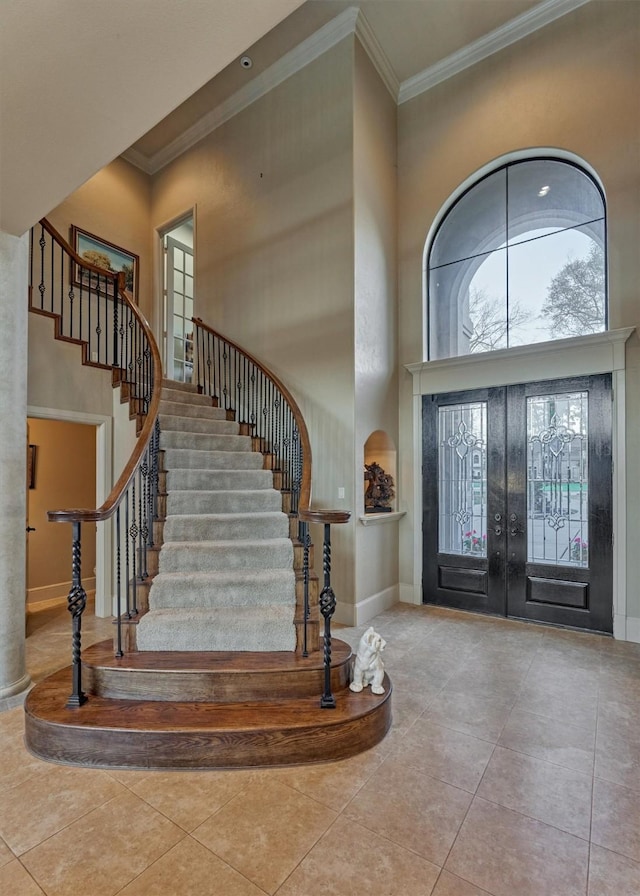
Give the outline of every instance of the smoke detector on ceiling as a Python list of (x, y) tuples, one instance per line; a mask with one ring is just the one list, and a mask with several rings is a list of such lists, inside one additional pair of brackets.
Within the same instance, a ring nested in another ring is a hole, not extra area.
[(247, 55), (241, 56), (240, 62), (241, 66), (246, 69), (250, 69), (253, 65), (252, 58)]

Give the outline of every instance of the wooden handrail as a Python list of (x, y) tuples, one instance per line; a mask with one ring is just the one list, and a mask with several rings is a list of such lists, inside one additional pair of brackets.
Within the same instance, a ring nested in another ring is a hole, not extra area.
[(69, 244), (47, 220), (43, 219), (40, 223), (63, 248), (75, 263), (99, 275), (113, 278), (120, 297), (137, 319), (148, 341), (153, 362), (154, 387), (143, 426), (128, 462), (104, 503), (97, 509), (68, 509), (52, 510), (47, 512), (48, 520), (54, 522), (90, 522), (107, 520), (113, 516), (121, 499), (132, 480), (153, 435), (158, 414), (161, 395), (162, 363), (157, 344), (148, 322), (135, 303), (133, 295), (124, 288), (124, 273), (113, 273), (89, 263), (80, 257)]
[(274, 383), (288, 403), (294, 416), (301, 443), (303, 460), (301, 476), (298, 516), (301, 521), (324, 524), (340, 524), (348, 522), (351, 515), (349, 511), (311, 508), (312, 453), (309, 436), (305, 421), (300, 408), (288, 389), (274, 373), (266, 369), (262, 363), (245, 349), (241, 347), (231, 340), (214, 330), (198, 317), (191, 318), (194, 324), (226, 343), (252, 362), (262, 374)]

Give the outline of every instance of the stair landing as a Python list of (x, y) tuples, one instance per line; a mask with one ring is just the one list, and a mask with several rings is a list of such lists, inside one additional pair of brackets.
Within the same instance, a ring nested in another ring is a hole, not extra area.
[(133, 654), (121, 659), (114, 659), (110, 642), (103, 642), (83, 652), (83, 686), (90, 698), (82, 707), (69, 709), (65, 705), (71, 686), (71, 668), (61, 669), (35, 686), (25, 700), (25, 742), (31, 753), (47, 761), (102, 768), (157, 769), (208, 769), (290, 765), (348, 758), (379, 743), (391, 726), (391, 682), (385, 677), (385, 694), (375, 696), (368, 687), (356, 695), (348, 689), (351, 649), (336, 638), (332, 643), (332, 690), (336, 700), (336, 709), (320, 709), (324, 673), (321, 650), (305, 658), (292, 653), (246, 654)]

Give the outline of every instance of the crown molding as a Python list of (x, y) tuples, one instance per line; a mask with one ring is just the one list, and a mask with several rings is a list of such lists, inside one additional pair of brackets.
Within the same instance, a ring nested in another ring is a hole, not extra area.
[(418, 74), (401, 83), (398, 95), (398, 104), (402, 104), (471, 66), (529, 35), (588, 2), (590, 0), (547, 0), (540, 4)]
[[(160, 151), (148, 158), (142, 157), (145, 162), (143, 169), (151, 174), (155, 174), (216, 129), (337, 44), (347, 36), (354, 33), (359, 12), (356, 6), (348, 8), (294, 48), (233, 94)], [(131, 155), (131, 150), (123, 155), (134, 164), (139, 164)], [(143, 154), (136, 153), (137, 158)]]
[(154, 173), (150, 159), (142, 153), (130, 146), (125, 152), (121, 153), (121, 157), (144, 172), (150, 175)]
[(149, 157), (131, 147), (121, 154), (123, 158), (146, 173), (154, 175), (216, 129), (347, 37), (355, 33), (393, 99), (399, 104), (403, 103), (530, 34), (590, 1), (588, 0), (545, 0), (539, 5), (420, 73), (400, 83), (367, 19), (357, 6), (350, 6), (242, 87), (160, 151)]
[(355, 22), (355, 33), (393, 99), (397, 104), (400, 85), (399, 80), (370, 25), (361, 10)]

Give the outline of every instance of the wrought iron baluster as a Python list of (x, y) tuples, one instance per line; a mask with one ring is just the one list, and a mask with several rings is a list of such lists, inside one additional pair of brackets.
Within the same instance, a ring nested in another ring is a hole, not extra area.
[(120, 504), (116, 511), (115, 523), (116, 535), (116, 608), (117, 630), (117, 644), (116, 657), (123, 657), (122, 642), (122, 606), (121, 583), (121, 529)]
[(304, 614), (303, 637), (303, 656), (308, 657), (308, 624), (310, 616), (309, 593), (309, 562), (310, 544), (309, 525), (305, 522), (299, 522), (299, 540), (303, 547), (303, 585), (304, 603), (303, 610)]
[(73, 521), (72, 567), (72, 586), (68, 596), (68, 609), (72, 616), (72, 692), (67, 701), (67, 707), (74, 708), (82, 706), (88, 699), (82, 690), (81, 673), (81, 624), (82, 614), (86, 605), (86, 594), (81, 581), (81, 522)]
[(319, 600), (320, 611), (324, 619), (324, 692), (321, 699), (320, 705), (322, 709), (335, 708), (336, 702), (331, 690), (331, 619), (335, 611), (336, 601), (334, 592), (331, 586), (331, 557), (330, 524), (324, 523), (323, 561), (324, 583)]

